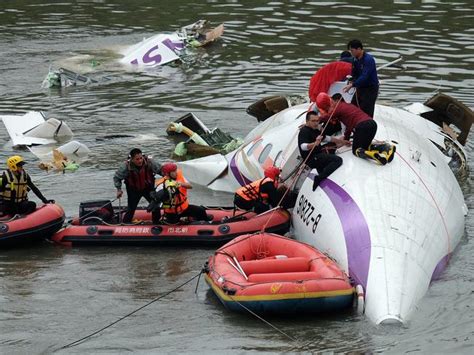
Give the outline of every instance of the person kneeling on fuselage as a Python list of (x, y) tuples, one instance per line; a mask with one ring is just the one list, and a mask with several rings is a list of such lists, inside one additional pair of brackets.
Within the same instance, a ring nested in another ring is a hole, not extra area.
[(372, 143), (377, 131), (377, 125), (373, 118), (368, 115), (363, 111), (353, 104), (349, 104), (340, 99), (336, 101), (330, 97), (325, 93), (320, 93), (317, 97), (316, 103), (320, 111), (320, 120), (327, 122), (330, 118), (339, 121), (345, 125), (344, 139), (348, 140), (353, 134), (352, 149), (353, 154), (363, 159), (370, 159), (381, 165), (385, 164), (392, 161), (396, 149), (394, 145), (386, 144), (374, 144)]

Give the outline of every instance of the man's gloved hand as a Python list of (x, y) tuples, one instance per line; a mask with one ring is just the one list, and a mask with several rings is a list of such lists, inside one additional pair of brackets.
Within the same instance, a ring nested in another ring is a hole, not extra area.
[(175, 181), (168, 180), (165, 185), (165, 187), (170, 188), (176, 188), (180, 187), (180, 186), (179, 182)]

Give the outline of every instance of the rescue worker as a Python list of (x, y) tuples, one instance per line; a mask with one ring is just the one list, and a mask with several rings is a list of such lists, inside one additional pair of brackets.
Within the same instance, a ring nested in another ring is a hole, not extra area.
[(241, 209), (249, 211), (252, 210), (258, 214), (259, 214), (268, 210), (272, 207), (276, 207), (279, 204), (278, 181), (280, 173), (280, 169), (273, 166), (271, 166), (264, 169), (264, 178), (257, 180), (239, 188), (234, 195), (234, 205)]
[(28, 191), (32, 190), (39, 199), (45, 204), (49, 203), (53, 203), (56, 201), (46, 199), (37, 187), (33, 183), (28, 173), (24, 169), (23, 167), (26, 163), (21, 156), (15, 155), (17, 156), (12, 156), (7, 159), (7, 165), (8, 169), (4, 171), (0, 180), (0, 194), (3, 213), (12, 215), (19, 214), (30, 214), (36, 210), (36, 203), (28, 200)]
[[(298, 147), (301, 156), (309, 167), (317, 170), (318, 174), (314, 178), (312, 188), (314, 192), (322, 180), (326, 178), (342, 165), (343, 161), (342, 158), (334, 154), (336, 148), (340, 146), (350, 143), (340, 137), (321, 135), (321, 131), (318, 114), (314, 111), (309, 111), (306, 116), (306, 123), (300, 130), (298, 134)], [(320, 143), (329, 143), (325, 146)]]
[(352, 87), (356, 88), (356, 92), (351, 103), (357, 106), (372, 118), (374, 114), (375, 103), (378, 96), (379, 87), (379, 83), (375, 61), (374, 57), (364, 50), (362, 42), (357, 39), (353, 39), (348, 43), (347, 47), (353, 57), (352, 68), (351, 72), (353, 81), (352, 81), (342, 90), (347, 93)]
[(388, 144), (371, 144), (374, 138), (377, 130), (377, 125), (373, 118), (368, 115), (356, 106), (345, 102), (341, 99), (336, 102), (325, 93), (320, 93), (317, 98), (316, 103), (320, 111), (320, 118), (322, 122), (328, 121), (330, 117), (341, 122), (345, 126), (344, 139), (348, 140), (353, 133), (352, 150), (353, 154), (364, 159), (370, 159), (382, 165), (392, 161), (395, 151), (395, 146)]
[[(128, 160), (121, 166), (117, 170), (113, 178), (114, 184), (117, 190), (116, 196), (120, 199), (123, 195), (122, 186), (122, 180), (125, 184), (128, 198), (126, 212), (123, 218), (123, 223), (131, 223), (136, 209), (141, 198), (143, 197), (149, 202), (151, 201), (150, 192), (154, 191), (155, 174), (160, 174), (161, 170), (161, 165), (150, 158), (143, 155), (141, 149), (135, 148), (130, 151)], [(159, 214), (152, 216), (153, 221), (158, 223), (160, 217)]]
[(171, 223), (178, 223), (181, 217), (189, 217), (199, 221), (208, 221), (209, 217), (206, 213), (206, 209), (200, 206), (189, 204), (187, 196), (187, 190), (192, 189), (192, 185), (186, 181), (180, 170), (178, 175), (177, 165), (173, 163), (165, 163), (162, 168), (162, 172), (163, 178), (158, 181), (159, 186), (156, 187), (158, 191), (162, 189), (161, 199), (163, 203), (162, 207), (166, 218)]

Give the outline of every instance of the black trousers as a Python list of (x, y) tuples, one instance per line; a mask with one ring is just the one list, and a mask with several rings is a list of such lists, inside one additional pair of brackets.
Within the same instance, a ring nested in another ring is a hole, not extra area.
[(16, 203), (8, 201), (3, 201), (1, 209), (4, 214), (12, 215), (19, 214), (29, 214), (35, 211), (36, 209), (36, 202), (26, 200)]
[(371, 120), (364, 121), (356, 125), (354, 129), (353, 141), (352, 146), (352, 152), (355, 153), (358, 148), (362, 148), (367, 151), (374, 138), (377, 130), (377, 124), (373, 119)]
[(356, 94), (353, 96), (352, 103), (357, 106), (371, 117), (374, 115), (375, 103), (378, 96), (379, 86), (374, 86), (362, 88), (357, 88)]
[(207, 212), (206, 214), (206, 209), (201, 206), (198, 206), (189, 204), (188, 207), (183, 213), (179, 214), (172, 214), (166, 213), (166, 217), (170, 223), (177, 223), (181, 217), (190, 217), (194, 220), (201, 221), (207, 221), (208, 219)]
[(269, 210), (270, 209), (270, 205), (263, 202), (264, 201), (258, 200), (251, 200), (249, 201), (244, 199), (240, 196), (235, 194), (234, 199), (234, 205), (241, 209), (248, 211), (252, 210), (256, 213), (259, 214)]
[[(123, 223), (131, 223), (136, 209), (140, 200), (143, 196), (148, 202), (151, 202), (150, 192), (152, 192), (148, 190), (144, 191), (135, 191), (127, 188), (127, 198), (128, 196), (127, 210), (123, 218)], [(160, 214), (159, 208), (157, 211), (152, 211), (152, 218), (153, 224), (159, 224)]]
[(327, 178), (331, 174), (338, 168), (341, 166), (343, 161), (342, 158), (334, 154), (319, 153), (314, 156), (314, 158), (307, 161), (307, 165), (311, 168), (316, 168), (321, 179)]

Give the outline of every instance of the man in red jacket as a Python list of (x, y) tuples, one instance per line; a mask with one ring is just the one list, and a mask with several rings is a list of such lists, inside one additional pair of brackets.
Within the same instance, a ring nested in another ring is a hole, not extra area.
[(395, 146), (383, 144), (384, 145), (373, 145), (372, 142), (375, 136), (377, 129), (377, 124), (369, 115), (354, 105), (346, 103), (341, 99), (336, 101), (331, 98), (325, 93), (320, 93), (316, 99), (316, 103), (320, 111), (320, 119), (324, 122), (328, 121), (330, 117), (341, 122), (345, 125), (344, 139), (348, 141), (352, 133), (353, 135), (352, 150), (353, 154), (361, 158), (373, 160), (379, 164), (384, 165), (392, 160), (395, 152)]
[[(127, 201), (127, 210), (123, 219), (123, 223), (131, 223), (139, 201), (143, 196), (149, 203), (151, 200), (150, 192), (154, 191), (155, 175), (161, 173), (161, 165), (150, 158), (143, 155), (141, 149), (135, 148), (130, 151), (128, 160), (121, 164), (115, 173), (113, 178), (114, 184), (117, 190), (117, 198), (123, 197), (122, 185), (122, 181), (124, 181), (126, 188), (128, 200)], [(153, 217), (154, 223), (158, 223), (160, 216), (158, 212)]]

